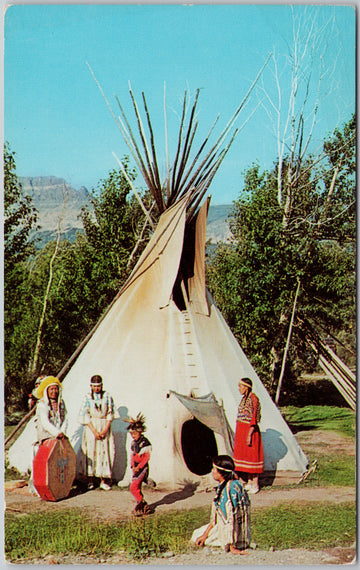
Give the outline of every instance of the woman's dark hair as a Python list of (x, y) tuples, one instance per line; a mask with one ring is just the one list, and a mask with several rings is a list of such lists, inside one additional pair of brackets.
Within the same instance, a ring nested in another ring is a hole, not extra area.
[[(101, 376), (99, 375), (93, 375), (90, 380), (91, 394), (91, 398), (94, 399), (93, 390), (92, 391), (92, 386), (93, 382), (95, 384), (101, 383), (102, 385), (103, 380)], [(103, 397), (104, 391), (102, 388), (100, 393), (101, 395), (101, 400)]]
[(250, 378), (246, 377), (242, 378), (241, 378), (240, 382), (241, 382), (246, 385), (247, 385), (248, 389), (249, 387), (251, 391), (252, 390), (253, 384), (252, 380)]
[(234, 471), (235, 467), (233, 459), (227, 455), (218, 455), (213, 459), (213, 463), (216, 467), (218, 471), (222, 476), (227, 481), (234, 478)]
[(102, 383), (103, 381), (101, 376), (99, 375), (93, 375), (90, 380), (90, 383)]
[(214, 503), (218, 505), (221, 498), (222, 492), (228, 481), (232, 480), (236, 478), (234, 472), (235, 466), (233, 460), (230, 456), (226, 455), (219, 455), (213, 458), (213, 463), (224, 480), (218, 487), (216, 495), (214, 499)]

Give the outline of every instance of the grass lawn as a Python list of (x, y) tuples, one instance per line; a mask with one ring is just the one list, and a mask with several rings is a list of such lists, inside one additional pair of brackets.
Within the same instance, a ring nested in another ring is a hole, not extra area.
[(331, 430), (355, 439), (356, 419), (356, 415), (354, 411), (348, 408), (343, 408), (327, 406), (318, 406), (312, 405), (300, 408), (292, 406), (281, 407), (281, 412), (287, 422), (293, 431), (305, 430)]
[[(169, 550), (178, 553), (190, 550), (189, 540), (194, 529), (209, 522), (209, 508), (204, 508), (164, 515), (157, 515), (144, 519), (136, 519), (114, 524), (107, 523), (99, 524), (89, 520), (80, 513), (72, 510), (45, 514), (33, 514), (19, 518), (6, 513), (5, 522), (5, 547), (6, 559), (13, 562), (20, 558), (42, 557), (49, 554), (71, 554), (104, 555), (124, 551), (134, 558), (145, 558), (153, 554), (158, 555)], [(314, 504), (307, 506), (278, 506), (257, 511), (252, 515), (252, 540), (256, 542), (259, 548), (267, 550), (272, 546), (276, 549), (297, 548), (320, 549), (336, 546), (349, 546), (354, 542), (356, 535), (356, 506), (352, 504), (331, 505), (321, 504)]]

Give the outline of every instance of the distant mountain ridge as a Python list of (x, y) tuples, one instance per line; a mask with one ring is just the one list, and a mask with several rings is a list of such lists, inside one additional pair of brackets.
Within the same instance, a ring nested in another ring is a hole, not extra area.
[(231, 238), (232, 235), (227, 221), (232, 209), (232, 204), (224, 204), (222, 205), (218, 205), (210, 206), (207, 219), (207, 239), (210, 240), (214, 244), (220, 242), (228, 242)]
[[(37, 232), (33, 232), (39, 240), (39, 244), (43, 245), (47, 242), (56, 238), (60, 220), (62, 234), (64, 238), (74, 241), (77, 232), (82, 232), (82, 223), (79, 217), (81, 208), (89, 204), (90, 193), (83, 185), (79, 190), (75, 189), (62, 178), (51, 176), (43, 176), (41, 177), (18, 177), (24, 192), (32, 198), (33, 204), (38, 211), (38, 223), (41, 227)], [(226, 220), (232, 207), (231, 205), (210, 205), (208, 217), (207, 232), (207, 238), (213, 244), (230, 239), (231, 233)]]
[(42, 177), (18, 177), (24, 192), (32, 198), (33, 204), (38, 211), (38, 222), (40, 229), (37, 233), (41, 243), (54, 239), (61, 220), (61, 230), (65, 238), (70, 239), (70, 235), (74, 239), (76, 231), (82, 231), (82, 223), (78, 216), (82, 207), (89, 203), (89, 193), (85, 187), (76, 190), (62, 178), (51, 176), (46, 176)]

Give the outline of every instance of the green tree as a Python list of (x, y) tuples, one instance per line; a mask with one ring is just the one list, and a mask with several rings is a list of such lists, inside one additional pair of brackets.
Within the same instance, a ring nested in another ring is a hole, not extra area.
[[(291, 203), (286, 206), (287, 217), (284, 225), (284, 210), (278, 199), (278, 169), (276, 164), (271, 172), (260, 172), (259, 165), (253, 165), (246, 173), (244, 189), (234, 206), (230, 224), (234, 239), (233, 245), (219, 247), (209, 262), (208, 282), (215, 298), (238, 339), (269, 387), (276, 385), (297, 286), (300, 281), (300, 293), (297, 309), (297, 314), (333, 333), (343, 330), (350, 330), (354, 325), (355, 263), (355, 210), (354, 143), (355, 121), (353, 117), (341, 133), (337, 131), (324, 145), (326, 164), (321, 168), (315, 169), (313, 159), (304, 160), (297, 174), (297, 182), (291, 192)], [(307, 363), (308, 353), (300, 325), (294, 329), (287, 375), (292, 369), (295, 374)], [(288, 163), (283, 159), (282, 172), (285, 187), (288, 178)]]
[(27, 259), (33, 252), (33, 245), (29, 239), (30, 231), (35, 228), (37, 217), (37, 212), (33, 205), (30, 197), (23, 194), (21, 185), (16, 174), (15, 152), (12, 151), (8, 143), (5, 143), (4, 148), (4, 253), (5, 275), (8, 276), (17, 263)]
[[(28, 275), (26, 263), (34, 252), (33, 244), (30, 239), (30, 231), (36, 228), (37, 212), (33, 205), (30, 197), (24, 194), (16, 173), (15, 153), (7, 142), (4, 146), (4, 341), (5, 363), (5, 399), (13, 399), (18, 397), (26, 370), (23, 366), (23, 354), (21, 348), (17, 341), (19, 334), (18, 328), (24, 313), (28, 310), (23, 295), (23, 289)], [(19, 333), (21, 338), (24, 333)]]
[[(105, 288), (108, 292), (105, 296), (108, 303), (127, 278), (134, 264), (148, 241), (150, 228), (147, 223), (140, 205), (135, 197), (131, 195), (130, 185), (121, 171), (112, 170), (107, 179), (101, 181), (99, 187), (92, 193), (91, 202), (91, 208), (84, 208), (82, 212), (82, 219), (86, 237), (88, 244), (96, 255), (93, 270), (98, 276), (100, 288), (105, 284)], [(141, 198), (149, 210), (151, 201), (148, 193)], [(124, 160), (129, 177), (134, 181), (135, 176), (134, 172), (129, 172), (128, 161)]]
[[(47, 371), (55, 374), (60, 370), (82, 340), (94, 326), (126, 279), (146, 244), (149, 232), (143, 211), (137, 200), (130, 195), (130, 188), (122, 174), (112, 171), (108, 178), (102, 181), (99, 188), (92, 196), (93, 209), (82, 211), (85, 235), (79, 235), (73, 244), (66, 240), (48, 243), (44, 248), (22, 262), (23, 278), (17, 285), (15, 295), (21, 299), (21, 305), (9, 333), (10, 342), (6, 347), (7, 362), (6, 379), (7, 392), (6, 399), (8, 405), (24, 406), (33, 382), (31, 371), (36, 344), (36, 375), (45, 366)], [(37, 344), (40, 318), (42, 323), (41, 342)], [(148, 206), (149, 199), (146, 195), (141, 197)], [(44, 314), (44, 297), (46, 293), (46, 310)], [(52, 277), (49, 282), (50, 264)]]

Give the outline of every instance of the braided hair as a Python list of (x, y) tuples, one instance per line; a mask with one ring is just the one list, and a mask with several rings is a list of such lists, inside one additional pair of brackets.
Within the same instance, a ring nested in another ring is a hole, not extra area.
[(216, 504), (220, 500), (221, 494), (228, 481), (233, 480), (236, 478), (234, 471), (235, 469), (235, 465), (233, 460), (230, 456), (226, 455), (217, 455), (213, 460), (213, 465), (215, 466), (219, 473), (225, 480), (219, 485), (214, 501)]
[[(99, 375), (93, 375), (90, 380), (90, 386), (92, 386), (92, 384), (99, 384), (103, 382), (102, 377)], [(101, 387), (100, 398), (102, 401), (104, 392), (103, 387)], [(102, 406), (97, 403), (95, 403), (95, 409), (99, 411), (101, 407)], [(94, 400), (94, 393), (92, 387), (91, 388), (91, 399)]]

